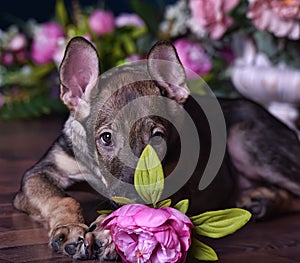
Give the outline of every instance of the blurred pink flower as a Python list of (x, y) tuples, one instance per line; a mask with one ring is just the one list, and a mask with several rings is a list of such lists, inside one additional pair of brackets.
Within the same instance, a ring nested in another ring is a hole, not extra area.
[(105, 218), (101, 224), (106, 229), (110, 230), (118, 253), (124, 262), (150, 262), (154, 263), (169, 262), (185, 262), (188, 250), (191, 244), (191, 230), (193, 225), (189, 218), (178, 210), (169, 207), (165, 207), (158, 209), (151, 208), (145, 205), (137, 204), (132, 204), (123, 206)]
[(14, 35), (10, 41), (8, 45), (8, 49), (13, 52), (16, 52), (21, 50), (25, 48), (27, 44), (27, 40), (24, 34), (19, 33), (15, 35)]
[(10, 52), (4, 52), (1, 57), (1, 64), (5, 66), (11, 66), (14, 62), (14, 57), (12, 53)]
[(224, 47), (223, 49), (222, 47), (221, 53), (220, 51), (222, 57), (225, 61), (228, 64), (232, 64), (234, 61), (235, 57), (233, 51), (229, 48)]
[(212, 39), (218, 39), (222, 37), (228, 27), (232, 25), (233, 21), (227, 14), (230, 11), (235, 7), (236, 7), (240, 0), (190, 0), (189, 5), (191, 12), (191, 20), (189, 21), (189, 25), (192, 31), (195, 33), (203, 34), (203, 32), (207, 31)]
[(53, 22), (49, 22), (42, 25), (35, 31), (34, 37), (31, 49), (31, 55), (34, 61), (39, 64), (45, 64), (53, 61), (53, 57), (55, 53), (59, 47), (59, 42), (64, 36), (64, 32), (62, 28), (58, 24)]
[(88, 21), (90, 29), (96, 34), (99, 36), (100, 36), (106, 33), (111, 33), (114, 31), (115, 27), (115, 22), (114, 15), (110, 12), (109, 12), (102, 10), (95, 10), (90, 16)]
[(2, 93), (0, 93), (0, 110), (4, 105), (5, 101), (4, 97)]
[(130, 26), (140, 27), (144, 27), (145, 25), (143, 20), (137, 15), (136, 14), (122, 13), (116, 19), (115, 23), (117, 27)]
[(254, 25), (260, 30), (267, 30), (271, 32), (278, 37), (287, 37), (291, 39), (296, 40), (300, 38), (300, 0), (267, 0), (263, 1), (259, 0), (249, 0), (249, 10), (247, 14), (248, 18), (252, 19)]
[[(197, 43), (195, 43), (187, 39), (180, 39), (176, 41), (175, 40), (174, 45), (177, 51), (179, 58), (181, 61), (184, 67), (185, 67), (190, 70), (186, 70), (187, 78), (189, 79), (197, 77), (196, 74), (202, 76), (209, 72), (212, 68), (212, 65), (208, 57), (205, 53), (201, 46)], [(191, 70), (192, 72), (188, 71)], [(197, 73), (195, 74), (192, 73)]]
[(125, 59), (125, 63), (128, 63), (135, 62), (142, 59), (142, 57), (140, 55), (136, 54), (132, 54), (130, 55)]

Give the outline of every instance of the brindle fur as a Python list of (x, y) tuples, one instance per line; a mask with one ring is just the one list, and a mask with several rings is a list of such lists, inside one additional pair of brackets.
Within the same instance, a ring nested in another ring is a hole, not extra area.
[[(120, 72), (96, 84), (95, 80), (99, 73), (94, 71), (88, 83), (97, 88), (81, 91), (98, 98), (110, 91), (105, 88), (111, 85), (122, 85), (127, 78), (134, 78), (138, 74), (149, 75), (148, 70), (159, 79), (127, 85), (111, 95), (110, 99), (104, 104), (99, 103), (91, 104), (88, 110), (79, 108), (76, 97), (65, 96), (69, 90), (65, 83), (70, 80), (63, 75), (69, 73), (69, 65), (76, 62), (74, 56), (79, 54), (75, 48), (82, 48), (93, 62), (91, 67), (81, 66), (89, 72), (99, 64), (95, 49), (88, 42), (80, 38), (74, 38), (68, 46), (61, 68), (62, 98), (70, 110), (71, 114), (64, 127), (62, 134), (41, 160), (24, 174), (19, 192), (15, 195), (14, 206), (18, 209), (27, 213), (49, 229), (50, 243), (54, 250), (81, 259), (92, 258), (114, 260), (117, 255), (109, 233), (93, 224), (90, 229), (85, 225), (80, 206), (76, 200), (66, 195), (65, 189), (75, 183), (86, 180), (88, 174), (94, 173), (95, 166), (85, 165), (92, 160), (85, 157), (91, 146), (87, 140), (87, 136), (95, 136), (97, 153), (93, 156), (115, 176), (126, 182), (132, 182), (134, 170), (121, 163), (114, 151), (108, 153), (96, 143), (103, 127), (111, 128), (111, 122), (122, 107), (134, 99), (143, 96), (166, 96), (184, 105), (197, 127), (201, 143), (201, 154), (193, 176), (172, 199), (177, 200), (188, 197), (191, 201), (189, 213), (193, 214), (212, 209), (218, 209), (236, 205), (249, 209), (257, 219), (280, 213), (300, 211), (299, 197), (300, 193), (300, 166), (298, 160), (300, 149), (298, 138), (290, 129), (272, 116), (260, 106), (248, 100), (220, 100), (226, 123), (228, 136), (227, 152), (218, 175), (210, 186), (202, 192), (198, 190), (199, 181), (207, 162), (210, 150), (210, 132), (207, 120), (202, 110), (192, 97), (187, 98), (187, 91), (185, 87), (177, 91), (161, 82), (159, 70), (150, 65), (150, 69), (132, 69), (128, 66), (120, 68)], [(130, 145), (134, 154), (138, 156), (151, 139), (153, 127), (157, 127), (164, 133), (168, 151), (163, 161), (164, 172), (168, 175), (176, 163), (180, 149), (178, 135), (171, 123), (162, 118), (150, 116), (137, 121), (133, 127), (127, 127), (126, 118), (122, 123), (124, 127), (118, 127), (122, 142), (122, 131), (130, 129)], [(176, 53), (170, 43), (160, 41), (150, 52), (149, 56), (175, 60), (179, 63)], [(95, 172), (112, 197), (118, 185), (112, 184), (105, 174)], [(96, 118), (96, 126), (89, 122), (87, 116), (94, 111), (99, 112)], [(166, 111), (170, 111), (170, 116), (175, 119), (180, 117), (170, 105), (166, 105)], [(82, 157), (76, 159), (74, 149), (82, 153)], [(182, 80), (178, 72), (179, 85), (184, 85)], [(87, 80), (83, 78), (79, 84), (86, 85)], [(208, 100), (212, 98), (202, 96), (198, 100)], [(152, 103), (144, 107), (156, 107)], [(164, 51), (170, 56), (163, 56)], [(133, 119), (136, 112), (131, 112)], [(102, 221), (102, 216), (95, 221)], [(190, 147), (194, 147), (192, 139)], [(186, 165), (190, 165), (186, 159)], [(80, 162), (80, 168), (76, 162)]]

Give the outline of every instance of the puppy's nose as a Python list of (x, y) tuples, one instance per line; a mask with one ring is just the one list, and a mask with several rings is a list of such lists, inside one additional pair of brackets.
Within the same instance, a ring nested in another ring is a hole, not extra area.
[(76, 249), (77, 245), (74, 241), (73, 243), (70, 243), (66, 245), (64, 249), (65, 249), (66, 252), (70, 255), (74, 255), (76, 253)]

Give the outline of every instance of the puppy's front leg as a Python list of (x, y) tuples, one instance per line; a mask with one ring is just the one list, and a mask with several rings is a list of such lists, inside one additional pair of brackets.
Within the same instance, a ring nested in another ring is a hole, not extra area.
[[(55, 251), (63, 253), (76, 258), (99, 258), (99, 250), (105, 250), (106, 248), (101, 248), (97, 247), (97, 253), (90, 249), (96, 241), (96, 239), (86, 238), (85, 235), (88, 229), (84, 222), (80, 205), (76, 200), (66, 195), (64, 189), (75, 182), (70, 178), (70, 174), (74, 177), (77, 173), (76, 180), (80, 180), (80, 172), (74, 158), (69, 155), (66, 150), (66, 145), (64, 137), (62, 136), (43, 159), (31, 169), (26, 172), (22, 180), (21, 188), (14, 199), (14, 206), (18, 209), (27, 213), (39, 222), (44, 224), (49, 230), (50, 244)], [(111, 259), (109, 255), (105, 254), (105, 259)], [(115, 257), (116, 255), (111, 254), (111, 257)], [(83, 253), (83, 248), (86, 251)], [(106, 240), (99, 240), (103, 242)]]
[(71, 250), (67, 249), (67, 244), (77, 242), (78, 236), (83, 238), (87, 227), (84, 222), (79, 203), (75, 200), (67, 196), (63, 189), (73, 183), (68, 177), (66, 169), (61, 169), (59, 162), (57, 162), (58, 158), (63, 158), (65, 154), (63, 148), (59, 146), (64, 141), (61, 137), (50, 152), (37, 164), (25, 173), (22, 180), (21, 188), (14, 199), (14, 206), (18, 209), (27, 213), (39, 222), (44, 224), (49, 230), (50, 241), (52, 246), (55, 250), (70, 254)]

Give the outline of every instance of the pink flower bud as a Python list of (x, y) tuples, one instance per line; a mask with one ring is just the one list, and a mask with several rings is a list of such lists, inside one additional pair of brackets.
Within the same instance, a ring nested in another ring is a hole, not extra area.
[(99, 36), (100, 36), (106, 33), (111, 33), (114, 31), (115, 27), (114, 15), (110, 12), (107, 12), (103, 10), (95, 10), (90, 16), (88, 21), (90, 28), (92, 31), (93, 32)]
[(8, 49), (13, 52), (20, 51), (20, 50), (25, 48), (27, 44), (27, 40), (25, 36), (22, 34), (16, 34), (10, 41), (8, 45)]
[(1, 64), (5, 66), (9, 66), (13, 64), (14, 62), (14, 58), (13, 54), (9, 52), (6, 52), (2, 54), (1, 60)]

